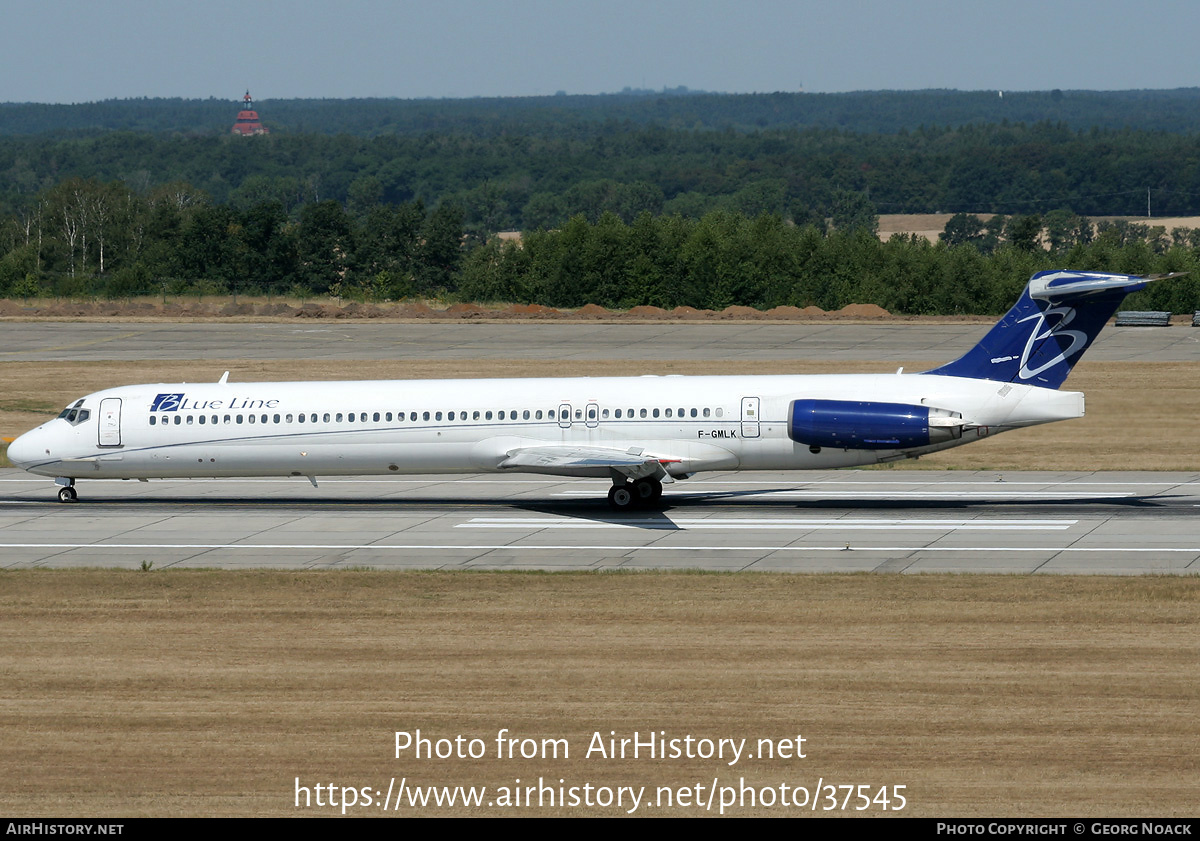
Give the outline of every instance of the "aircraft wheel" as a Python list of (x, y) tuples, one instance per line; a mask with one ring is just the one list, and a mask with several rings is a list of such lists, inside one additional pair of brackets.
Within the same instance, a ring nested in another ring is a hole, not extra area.
[(75, 502), (78, 498), (76, 490), (72, 487), (61, 487), (58, 493), (59, 501), (65, 503)]
[(654, 477), (648, 477), (637, 481), (634, 485), (634, 490), (639, 503), (644, 504), (652, 503), (660, 499), (662, 495), (662, 483)]
[(623, 511), (628, 510), (634, 506), (636, 500), (633, 488), (630, 484), (612, 485), (608, 494), (608, 501), (610, 506), (619, 511)]

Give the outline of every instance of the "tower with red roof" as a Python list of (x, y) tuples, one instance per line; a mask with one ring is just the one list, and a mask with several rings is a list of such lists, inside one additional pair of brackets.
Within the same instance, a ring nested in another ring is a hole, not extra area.
[(258, 113), (252, 108), (253, 102), (248, 89), (243, 97), (243, 109), (238, 114), (236, 121), (231, 130), (234, 135), (244, 136), (269, 134), (269, 130), (260, 123)]

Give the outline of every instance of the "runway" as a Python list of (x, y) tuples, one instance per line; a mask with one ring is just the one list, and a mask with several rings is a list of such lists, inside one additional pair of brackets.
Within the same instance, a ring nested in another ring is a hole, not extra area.
[[(49, 480), (0, 469), (0, 568), (39, 566), (341, 568), (608, 570), (662, 568), (703, 570), (1171, 574), (1200, 572), (1200, 537), (1193, 534), (1200, 497), (1200, 476), (1193, 474), (1021, 474), (880, 470), (816, 473), (705, 474), (667, 488), (663, 510), (615, 517), (604, 502), (605, 483), (519, 475), (453, 477), (327, 478), (315, 489), (302, 479), (80, 482), (81, 504), (59, 505)], [(986, 333), (987, 324), (573, 323), (84, 323), (8, 322), (0, 333), (0, 361), (192, 360), (234, 355), (241, 359), (368, 360), (372, 359), (715, 360), (752, 360), (950, 360)], [(1149, 329), (1107, 327), (1089, 352), (1089, 360), (1194, 361), (1200, 358), (1200, 332), (1184, 327)]]
[(373, 479), (328, 478), (315, 489), (304, 479), (109, 481), (80, 482), (81, 502), (69, 506), (56, 502), (50, 481), (0, 469), (0, 567), (307, 568), (595, 570), (682, 569), (716, 571), (935, 573), (1200, 574), (1200, 538), (1194, 526), (1200, 503), (1200, 473), (1024, 473), (904, 471), (715, 474), (668, 486), (661, 510), (615, 515), (604, 502), (605, 482), (530, 476), (438, 476)]

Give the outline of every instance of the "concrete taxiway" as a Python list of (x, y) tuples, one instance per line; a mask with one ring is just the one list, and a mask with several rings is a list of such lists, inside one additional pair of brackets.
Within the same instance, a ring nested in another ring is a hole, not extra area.
[[(583, 322), (579, 323), (382, 323), (366, 321), (327, 323), (135, 323), (7, 322), (0, 332), (0, 361), (19, 361), (265, 359), (357, 360), (453, 360), (476, 359), (549, 360), (847, 360), (947, 362), (966, 351), (990, 329), (991, 324), (903, 323), (646, 323)], [(1200, 330), (1181, 326), (1157, 328), (1107, 327), (1088, 352), (1088, 360), (1137, 361), (1190, 361), (1200, 359)]]
[(712, 474), (668, 487), (661, 510), (615, 514), (604, 503), (604, 482), (517, 475), (322, 479), (317, 489), (302, 479), (80, 482), (81, 503), (58, 504), (50, 481), (7, 469), (0, 472), (0, 567), (116, 567), (321, 568), (610, 570), (647, 568), (808, 572), (960, 572), (1098, 574), (1200, 574), (1200, 540), (1194, 525), (1200, 505), (1200, 473), (1088, 474), (901, 471)]

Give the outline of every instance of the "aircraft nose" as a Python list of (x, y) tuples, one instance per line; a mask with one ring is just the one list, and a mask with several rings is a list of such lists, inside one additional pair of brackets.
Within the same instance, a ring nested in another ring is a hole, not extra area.
[(39, 429), (35, 429), (20, 436), (11, 442), (8, 446), (6, 454), (8, 459), (17, 467), (26, 468), (36, 460), (40, 454), (44, 455), (43, 448), (39, 446)]

